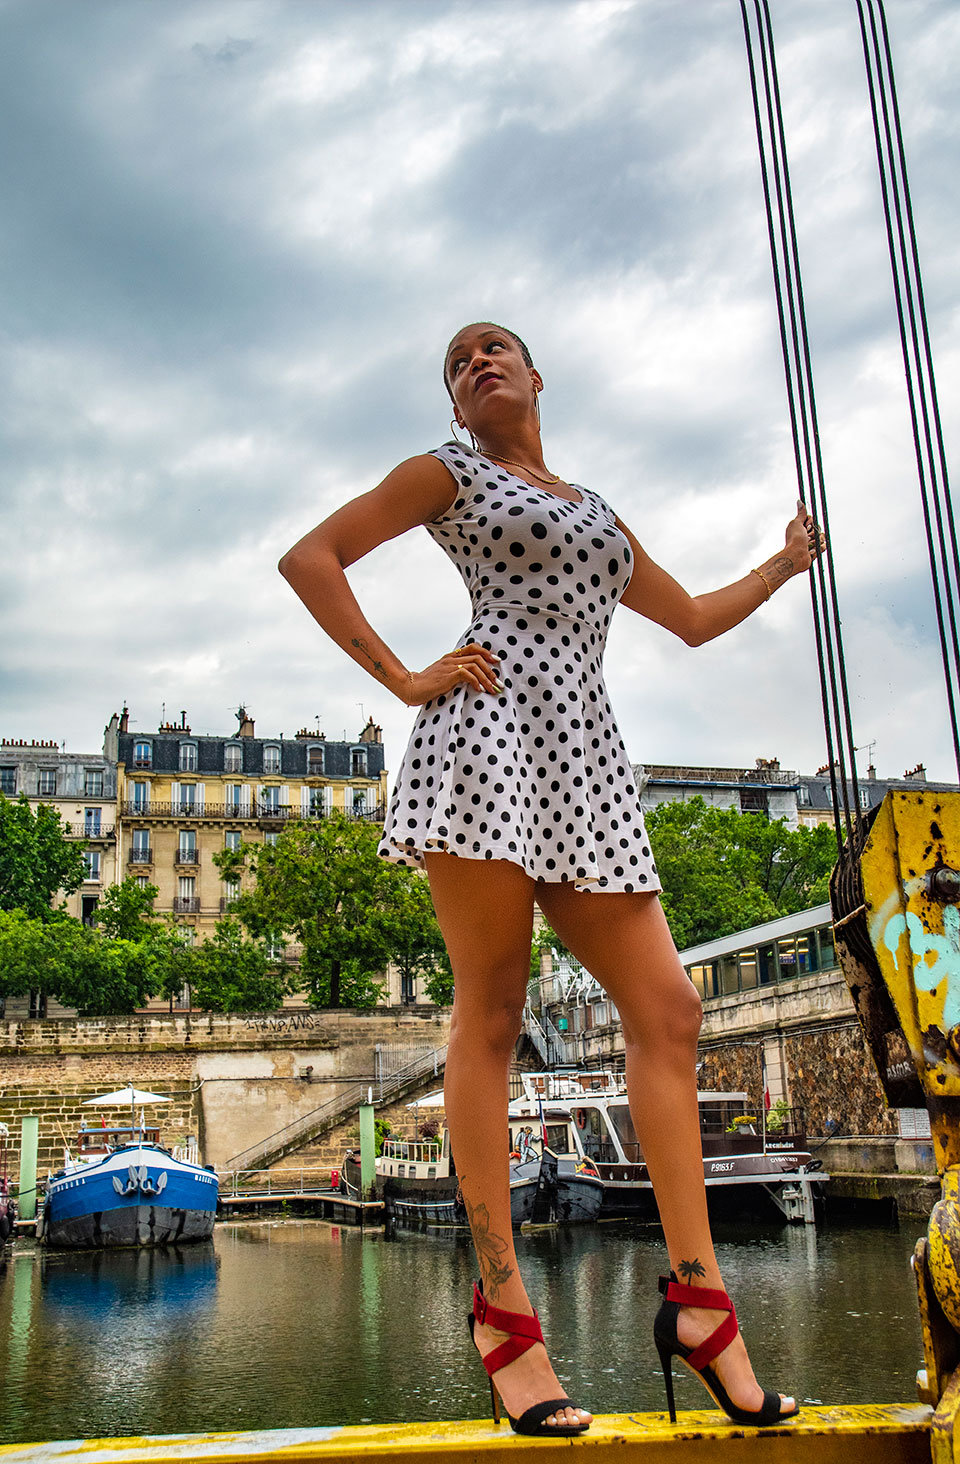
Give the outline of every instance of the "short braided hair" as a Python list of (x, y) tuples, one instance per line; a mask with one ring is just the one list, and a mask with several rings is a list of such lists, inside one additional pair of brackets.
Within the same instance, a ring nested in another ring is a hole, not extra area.
[[(530, 369), (535, 369), (533, 359), (529, 349), (523, 340), (513, 330), (496, 324), (492, 322), (485, 322), (490, 325), (492, 329), (499, 331), (513, 339), (519, 347), (524, 362)], [(453, 394), (446, 367), (446, 361), (452, 342), (462, 331), (458, 331), (448, 344), (444, 358), (444, 384), (452, 401)], [(464, 326), (461, 330), (471, 328)], [(484, 322), (478, 322), (474, 324), (480, 324)]]

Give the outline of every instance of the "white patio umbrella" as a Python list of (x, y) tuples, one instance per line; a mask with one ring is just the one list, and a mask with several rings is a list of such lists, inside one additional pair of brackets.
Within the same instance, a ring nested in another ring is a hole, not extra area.
[(105, 1095), (95, 1097), (84, 1101), (84, 1106), (118, 1106), (129, 1102), (131, 1107), (131, 1132), (135, 1127), (135, 1106), (159, 1103), (167, 1103), (172, 1101), (169, 1097), (152, 1093), (148, 1091), (137, 1089), (131, 1083), (127, 1087)]
[(407, 1109), (415, 1109), (421, 1107), (431, 1108), (444, 1106), (444, 1093), (442, 1089), (427, 1095), (407, 1105)]

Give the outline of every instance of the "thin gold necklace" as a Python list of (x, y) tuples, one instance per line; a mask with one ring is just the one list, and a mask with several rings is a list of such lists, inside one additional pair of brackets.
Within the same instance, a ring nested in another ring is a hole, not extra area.
[(544, 483), (554, 484), (564, 481), (557, 475), (549, 475), (545, 476), (523, 464), (515, 461), (504, 458), (498, 455), (487, 452), (487, 456), (498, 462), (508, 465), (517, 467)]

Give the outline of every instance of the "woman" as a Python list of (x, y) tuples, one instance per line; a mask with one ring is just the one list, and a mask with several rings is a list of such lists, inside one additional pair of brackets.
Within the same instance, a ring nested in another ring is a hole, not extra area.
[[(347, 504), (293, 546), (279, 568), (324, 630), (377, 681), (420, 712), (397, 780), (381, 851), (387, 858), (424, 867), (454, 973), (455, 997), (445, 1077), (446, 1115), (481, 1272), (469, 1326), (491, 1381), (495, 1419), (501, 1397), (515, 1430), (534, 1434), (583, 1432), (592, 1416), (562, 1396), (519, 1273), (509, 1217), (507, 1102), (509, 1062), (520, 1027), (528, 979), (534, 900), (563, 941), (613, 998), (622, 1019), (630, 1109), (654, 1186), (672, 1269), (654, 1327), (673, 1418), (672, 1356), (686, 1360), (731, 1417), (743, 1423), (775, 1423), (798, 1412), (793, 1399), (766, 1392), (756, 1382), (712, 1249), (703, 1181), (695, 1071), (701, 1004), (678, 959), (656, 892), (659, 886), (630, 769), (603, 687), (601, 656), (611, 613), (618, 602), (667, 628), (692, 647), (714, 638), (749, 617), (785, 581), (809, 567), (823, 540), (800, 504), (781, 551), (731, 585), (692, 597), (651, 559), (600, 496), (563, 481), (544, 465), (537, 398), (543, 384), (524, 343), (509, 330), (481, 322), (458, 331), (446, 353), (444, 375), (458, 428), (469, 430), (474, 449), (455, 442), (400, 464), (371, 492)], [(343, 571), (380, 544), (421, 523), (453, 559), (471, 594), (474, 620), (457, 647), (420, 672), (409, 671), (364, 619)]]

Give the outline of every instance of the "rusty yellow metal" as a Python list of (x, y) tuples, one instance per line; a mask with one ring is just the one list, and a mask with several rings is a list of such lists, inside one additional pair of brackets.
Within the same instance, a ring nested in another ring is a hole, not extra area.
[[(875, 821), (860, 862), (870, 938), (925, 1094), (931, 1099), (960, 1098), (960, 1068), (956, 1046), (960, 1030), (960, 912), (956, 904), (939, 900), (930, 893), (930, 875), (939, 868), (960, 869), (960, 795), (919, 791), (888, 794)], [(946, 1147), (937, 1151), (940, 1168), (960, 1162), (960, 1137), (953, 1126)]]
[(955, 1332), (960, 1333), (960, 1170), (955, 1165), (943, 1175), (941, 1199), (934, 1208), (929, 1221), (927, 1263), (939, 1305)]
[(676, 1427), (662, 1414), (605, 1415), (597, 1418), (588, 1433), (576, 1439), (530, 1440), (487, 1422), (416, 1423), (162, 1437), (93, 1440), (0, 1447), (0, 1464), (349, 1464), (412, 1464), (421, 1459), (430, 1464), (480, 1464), (517, 1453), (567, 1455), (571, 1449), (588, 1464), (661, 1464), (751, 1464), (760, 1460), (777, 1464), (930, 1464), (931, 1410), (919, 1404), (852, 1407), (809, 1407), (783, 1428), (745, 1429), (728, 1424), (714, 1411), (680, 1413)]

